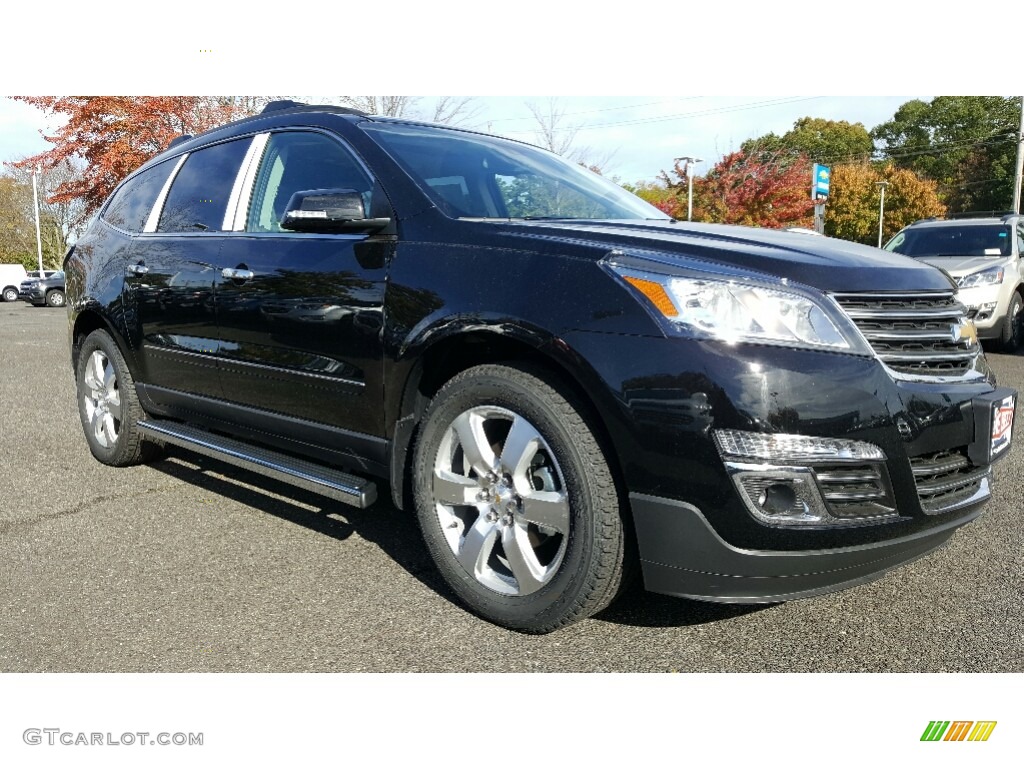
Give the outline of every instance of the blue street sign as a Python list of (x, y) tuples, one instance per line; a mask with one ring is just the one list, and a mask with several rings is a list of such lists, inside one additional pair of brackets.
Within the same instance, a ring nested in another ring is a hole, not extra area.
[(817, 164), (813, 165), (812, 189), (814, 197), (828, 197), (830, 189), (830, 178), (831, 174), (830, 167)]

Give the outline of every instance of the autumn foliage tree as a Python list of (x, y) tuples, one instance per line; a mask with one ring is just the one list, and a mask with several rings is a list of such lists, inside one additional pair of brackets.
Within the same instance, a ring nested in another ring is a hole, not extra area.
[(39, 164), (46, 168), (55, 168), (66, 162), (83, 164), (84, 171), (54, 189), (49, 199), (55, 204), (79, 199), (83, 205), (82, 215), (87, 216), (97, 209), (122, 179), (164, 148), (175, 137), (182, 134), (194, 134), (246, 115), (260, 105), (254, 99), (205, 96), (44, 96), (40, 97), (13, 97), (53, 115), (64, 117), (67, 121), (51, 135), (43, 135), (53, 145), (51, 149), (13, 164), (23, 168)]
[[(703, 178), (694, 178), (694, 220), (772, 228), (795, 226), (811, 226), (813, 222), (813, 203), (810, 197), (810, 165), (805, 158), (782, 157), (760, 152), (754, 155), (739, 151), (725, 155)], [(677, 163), (673, 169), (674, 179), (663, 173), (661, 179), (675, 195), (670, 201), (655, 202), (661, 209), (678, 218), (685, 218), (688, 188), (685, 168)]]
[(880, 193), (877, 182), (887, 181), (883, 227), (883, 242), (909, 223), (922, 218), (945, 215), (946, 207), (940, 200), (936, 182), (921, 177), (910, 169), (899, 168), (890, 163), (883, 165), (859, 163), (832, 166), (831, 187), (825, 217), (825, 233), (830, 236), (867, 244), (877, 244), (880, 203)]

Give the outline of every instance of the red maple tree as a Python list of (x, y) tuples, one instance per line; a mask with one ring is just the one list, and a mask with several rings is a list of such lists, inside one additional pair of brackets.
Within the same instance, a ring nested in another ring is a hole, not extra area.
[(84, 161), (83, 172), (55, 189), (49, 202), (59, 203), (79, 199), (83, 201), (85, 217), (99, 207), (122, 179), (164, 148), (175, 137), (182, 134), (195, 134), (242, 116), (249, 110), (248, 104), (229, 97), (195, 96), (43, 96), (39, 97), (12, 97), (52, 114), (66, 116), (66, 123), (51, 135), (42, 134), (44, 138), (54, 145), (51, 149), (13, 164), (22, 168), (39, 164), (52, 169), (66, 160)]

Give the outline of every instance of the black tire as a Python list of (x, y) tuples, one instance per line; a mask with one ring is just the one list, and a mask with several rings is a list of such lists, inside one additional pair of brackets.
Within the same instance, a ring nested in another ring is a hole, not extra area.
[(78, 407), (81, 421), (90, 450), (95, 458), (104, 464), (120, 467), (143, 463), (157, 457), (162, 452), (158, 446), (143, 439), (136, 425), (145, 415), (138, 400), (132, 375), (116, 343), (105, 330), (95, 330), (81, 344), (76, 372), (76, 387)]
[(53, 289), (46, 294), (45, 301), (48, 306), (53, 307), (63, 307), (65, 304), (65, 294), (63, 290), (57, 289)]
[(7, 302), (12, 302), (18, 300), (18, 290), (12, 287), (8, 287), (3, 290), (3, 300)]
[(1000, 338), (999, 349), (1004, 352), (1013, 352), (1020, 348), (1024, 342), (1024, 303), (1020, 293), (1015, 293), (1011, 300)]
[[(473, 612), (496, 624), (528, 633), (547, 633), (605, 609), (623, 587), (627, 552), (620, 496), (605, 454), (570, 393), (558, 391), (546, 374), (505, 365), (484, 365), (464, 371), (448, 382), (434, 397), (424, 417), (414, 456), (413, 475), (416, 509), (426, 546), (445, 580)], [(485, 437), (477, 445), (492, 446), (493, 483), (470, 466), (474, 463), (464, 449), (455, 424), (466, 425), (476, 418)], [(445, 476), (451, 498), (472, 499), (471, 504), (443, 504), (444, 490), (435, 491), (435, 470)], [(480, 542), (493, 535), (491, 550), (467, 545), (474, 534)], [(506, 471), (505, 460), (517, 457), (524, 470)], [(521, 434), (535, 435), (527, 441), (511, 439), (514, 424)], [(524, 561), (541, 568), (520, 577)], [(474, 572), (461, 562), (476, 551)], [(500, 507), (501, 519), (490, 520)], [(523, 451), (506, 446), (518, 442)]]

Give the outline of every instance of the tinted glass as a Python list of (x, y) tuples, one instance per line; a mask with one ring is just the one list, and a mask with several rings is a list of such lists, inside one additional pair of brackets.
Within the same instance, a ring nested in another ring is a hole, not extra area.
[(159, 221), (158, 232), (196, 232), (221, 230), (225, 212), (235, 178), (251, 140), (247, 138), (212, 146), (190, 154), (172, 184)]
[(168, 177), (172, 171), (177, 161), (171, 160), (159, 164), (127, 181), (115, 194), (103, 214), (103, 219), (112, 225), (129, 232), (141, 232), (153, 206)]
[(990, 225), (932, 226), (916, 228), (909, 228), (895, 237), (885, 246), (886, 250), (913, 257), (968, 256), (1009, 256), (1012, 250), (1012, 231), (1010, 227), (1000, 224)]
[(393, 124), (361, 124), (361, 128), (373, 137), (417, 183), (426, 195), (446, 214), (453, 217), (486, 218), (534, 218), (649, 219), (668, 220), (665, 214), (600, 175), (556, 155), (538, 148), (499, 138), (439, 128)]
[(335, 189), (350, 189), (363, 194), (364, 210), (369, 212), (372, 182), (348, 151), (336, 142), (320, 134), (309, 132), (286, 132), (272, 135), (268, 141), (256, 180), (247, 220), (247, 232), (281, 232), (280, 223), (288, 203), (294, 193), (301, 191)]

